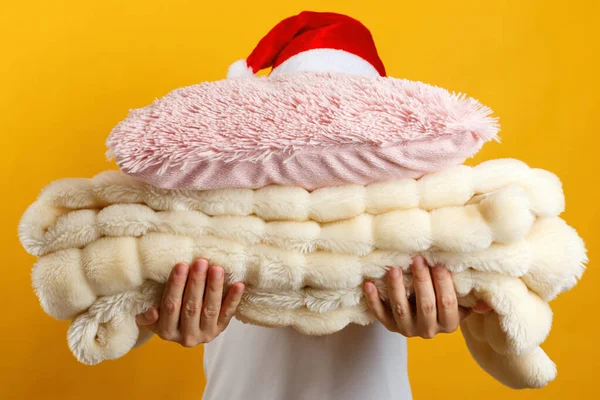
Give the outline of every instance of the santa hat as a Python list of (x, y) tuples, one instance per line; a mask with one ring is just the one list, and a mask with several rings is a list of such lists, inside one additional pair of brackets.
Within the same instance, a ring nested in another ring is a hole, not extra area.
[(360, 22), (342, 14), (313, 12), (306, 11), (280, 22), (261, 40), (247, 59), (237, 61), (230, 66), (227, 76), (228, 78), (252, 76), (261, 70), (272, 67), (271, 75), (287, 72), (301, 71), (324, 72), (339, 72), (373, 76), (386, 76), (385, 68), (379, 56), (370, 31)]

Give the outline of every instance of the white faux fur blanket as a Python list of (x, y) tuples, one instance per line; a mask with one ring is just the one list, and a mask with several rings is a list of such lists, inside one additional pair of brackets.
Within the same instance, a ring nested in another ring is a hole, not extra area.
[[(492, 160), (474, 167), (457, 166), (418, 178), (369, 184), (322, 188), (311, 192), (298, 187), (270, 186), (261, 189), (169, 190), (156, 188), (117, 171), (108, 171), (89, 179), (63, 179), (48, 185), (25, 213), (18, 229), (24, 249), (39, 257), (32, 274), (34, 287), (44, 310), (57, 319), (74, 319), (69, 332), (69, 346), (79, 361), (90, 364), (124, 356), (131, 348), (144, 342), (152, 335), (136, 327), (135, 315), (158, 303), (171, 268), (178, 262), (190, 262), (199, 256), (225, 268), (228, 285), (241, 280), (248, 285), (236, 317), (243, 321), (266, 326), (291, 326), (306, 334), (321, 335), (338, 331), (349, 323), (368, 324), (374, 320), (365, 303), (361, 287), (365, 279), (374, 279), (385, 297), (385, 273), (388, 265), (400, 266), (408, 272), (412, 254), (421, 254), (431, 263), (441, 262), (452, 271), (460, 305), (471, 306), (480, 298), (493, 307), (494, 312), (484, 315), (473, 314), (460, 325), (469, 350), (481, 367), (505, 385), (517, 388), (544, 386), (556, 376), (555, 366), (539, 346), (550, 332), (552, 313), (546, 302), (574, 286), (583, 273), (586, 254), (584, 244), (575, 231), (559, 217), (565, 207), (560, 179), (547, 171), (530, 168), (519, 160)], [(412, 285), (409, 272), (404, 279), (410, 294)]]

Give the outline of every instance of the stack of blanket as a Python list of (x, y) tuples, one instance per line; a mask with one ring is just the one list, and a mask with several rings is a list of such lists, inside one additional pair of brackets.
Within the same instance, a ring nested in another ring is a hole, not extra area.
[(307, 335), (331, 334), (351, 323), (366, 325), (375, 320), (366, 305), (362, 288), (365, 279), (375, 281), (385, 299), (387, 267), (402, 266), (409, 296), (412, 286), (409, 266), (413, 255), (422, 254), (430, 264), (441, 263), (451, 269), (460, 304), (469, 308), (482, 299), (494, 312), (470, 315), (460, 326), (469, 350), (481, 367), (505, 385), (516, 388), (543, 387), (557, 375), (555, 365), (539, 346), (549, 334), (553, 315), (548, 302), (577, 283), (587, 262), (584, 241), (559, 217), (566, 207), (561, 182), (555, 175), (513, 159), (491, 160), (470, 168), (462, 163), (498, 132), (495, 122), (478, 102), (425, 84), (394, 79), (311, 73), (268, 78), (232, 79), (179, 89), (143, 109), (135, 110), (112, 132), (108, 144), (122, 171), (105, 171), (93, 177), (64, 179), (49, 184), (24, 214), (18, 230), (25, 250), (38, 257), (31, 279), (44, 310), (55, 319), (73, 319), (68, 336), (69, 346), (79, 361), (90, 364), (121, 357), (150, 338), (152, 333), (137, 328), (134, 316), (159, 303), (164, 284), (174, 264), (202, 257), (225, 268), (227, 285), (242, 281), (248, 286), (236, 315), (241, 321), (266, 326), (290, 326)]

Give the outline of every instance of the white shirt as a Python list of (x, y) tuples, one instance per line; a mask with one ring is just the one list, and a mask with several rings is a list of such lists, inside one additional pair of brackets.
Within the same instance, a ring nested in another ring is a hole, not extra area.
[(207, 382), (203, 400), (377, 400), (411, 400), (412, 396), (407, 371), (407, 349), (406, 338), (398, 334), (389, 332), (379, 322), (365, 327), (353, 324), (334, 334), (318, 337), (303, 335), (291, 328), (265, 328), (242, 323), (234, 318), (226, 330), (204, 348), (204, 366)]

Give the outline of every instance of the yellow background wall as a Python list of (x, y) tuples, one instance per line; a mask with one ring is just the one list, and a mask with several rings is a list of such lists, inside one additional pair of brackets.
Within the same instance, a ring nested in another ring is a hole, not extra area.
[(35, 259), (24, 252), (17, 240), (17, 223), (24, 209), (33, 201), (42, 187), (53, 180), (68, 177), (88, 177), (115, 166), (104, 161), (104, 141), (113, 126), (132, 108), (142, 107), (177, 87), (223, 78), (230, 63), (247, 55), (262, 36), (280, 19), (306, 9), (347, 13), (363, 21), (372, 30), (389, 75), (422, 81), (471, 95), (491, 107), (500, 118), (502, 144), (489, 144), (469, 165), (491, 158), (514, 157), (557, 173), (563, 181), (567, 199), (566, 219), (587, 241), (591, 263), (580, 285), (552, 303), (555, 312), (554, 327), (544, 347), (559, 366), (558, 379), (544, 390), (514, 392), (504, 388), (483, 373), (470, 358), (459, 333), (440, 337), (432, 341), (410, 340), (410, 374), (416, 399), (504, 399), (527, 399), (598, 398), (600, 347), (596, 338), (600, 324), (598, 316), (600, 275), (596, 267), (599, 256), (600, 203), (598, 118), (600, 109), (598, 2), (592, 1), (353, 1), (255, 2), (241, 1), (75, 0), (71, 1), (14, 1), (3, 5), (0, 14), (0, 125), (2, 136), (2, 219), (1, 240), (4, 275), (0, 283), (0, 397), (4, 399), (199, 399), (203, 389), (202, 348), (186, 349), (156, 339), (120, 360), (89, 368), (77, 363), (68, 350), (65, 336), (68, 323), (55, 321), (43, 313), (30, 286), (30, 269)]

